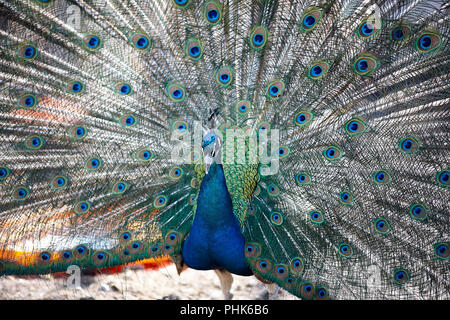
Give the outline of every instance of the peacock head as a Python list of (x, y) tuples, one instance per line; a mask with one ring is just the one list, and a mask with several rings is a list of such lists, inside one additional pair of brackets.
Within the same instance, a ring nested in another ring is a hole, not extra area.
[(221, 155), (221, 140), (218, 134), (213, 131), (209, 131), (204, 137), (202, 142), (202, 146), (205, 165), (206, 174), (208, 174), (210, 168), (213, 162), (219, 163)]

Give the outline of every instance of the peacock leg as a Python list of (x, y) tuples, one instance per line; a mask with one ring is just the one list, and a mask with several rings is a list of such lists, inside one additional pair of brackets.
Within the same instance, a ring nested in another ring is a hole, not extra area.
[(219, 278), (221, 285), (222, 292), (224, 296), (224, 299), (229, 300), (231, 300), (233, 296), (234, 295), (230, 292), (233, 281), (233, 279), (232, 274), (224, 269), (214, 269), (215, 272)]

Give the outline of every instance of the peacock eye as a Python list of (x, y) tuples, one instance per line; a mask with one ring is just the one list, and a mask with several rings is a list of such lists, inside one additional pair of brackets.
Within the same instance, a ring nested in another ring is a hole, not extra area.
[(130, 233), (128, 232), (126, 232), (122, 234), (123, 241), (124, 240), (126, 241), (130, 239)]
[(80, 254), (84, 254), (86, 250), (85, 249), (83, 246), (79, 246), (78, 248), (77, 246), (77, 252)]
[(0, 181), (5, 180), (7, 179), (10, 174), (10, 169), (5, 166), (0, 166)]
[(147, 51), (151, 46), (151, 40), (146, 34), (139, 32), (137, 32), (131, 36), (129, 41), (132, 46), (136, 49), (140, 51)]
[(255, 26), (250, 33), (250, 44), (253, 50), (260, 50), (264, 47), (267, 42), (268, 34), (268, 29), (262, 26)]
[(341, 243), (340, 245), (339, 243), (338, 249), (339, 255), (345, 258), (350, 258), (353, 254), (353, 248), (347, 243)]
[(391, 179), (390, 175), (387, 171), (383, 170), (379, 170), (381, 171), (378, 171), (373, 174), (373, 180), (374, 180), (376, 184), (382, 185), (387, 184), (389, 183)]
[(45, 252), (41, 254), (41, 259), (46, 262), (47, 261), (51, 260), (50, 259), (50, 255), (47, 253)]
[(401, 269), (396, 269), (394, 272), (394, 282), (399, 285), (402, 285), (408, 282), (410, 278), (410, 274), (409, 273), (406, 269), (400, 268)]
[(442, 242), (435, 244), (434, 247), (435, 254), (439, 259), (448, 260), (450, 256), (450, 253), (449, 246), (448, 242)]
[(201, 42), (198, 40), (193, 38), (186, 41), (186, 47), (185, 51), (187, 55), (187, 57), (194, 61), (198, 61), (202, 56), (203, 52), (203, 48)]
[(207, 23), (213, 26), (219, 23), (222, 17), (222, 9), (220, 5), (217, 1), (213, 0), (206, 3), (204, 7), (204, 17)]
[(436, 179), (440, 185), (440, 186), (445, 187), (449, 187), (450, 185), (450, 172), (448, 169), (440, 172), (436, 174)]
[(32, 136), (27, 137), (25, 141), (25, 147), (28, 149), (34, 150), (38, 150), (41, 149), (44, 144), (45, 140), (41, 137), (36, 135), (32, 135)]
[(37, 48), (34, 44), (28, 43), (29, 44), (25, 44), (19, 47), (18, 52), (18, 57), (26, 61), (30, 62), (34, 60), (38, 55), (39, 52)]
[(323, 61), (318, 61), (314, 63), (313, 63), (310, 68), (308, 73), (308, 77), (313, 80), (317, 80), (323, 78), (327, 73), (330, 66), (327, 62)]
[(305, 110), (298, 112), (294, 119), (294, 124), (299, 127), (307, 127), (312, 121), (314, 117), (313, 113)]
[(221, 87), (225, 88), (229, 86), (232, 82), (233, 78), (233, 74), (232, 76), (233, 71), (231, 67), (227, 66), (225, 66), (220, 68), (219, 68), (216, 73), (216, 78), (217, 82)]
[(88, 51), (94, 52), (99, 50), (102, 46), (102, 39), (97, 35), (91, 34), (87, 34), (83, 39), (83, 43), (85, 47)]
[(176, 102), (180, 102), (184, 101), (185, 97), (185, 90), (181, 85), (174, 83), (169, 83), (166, 87), (166, 92), (168, 96), (172, 101)]
[(153, 204), (154, 204), (155, 208), (159, 209), (165, 207), (167, 204), (168, 198), (165, 196), (161, 195), (161, 196), (156, 197)]
[(274, 80), (270, 82), (267, 87), (267, 94), (266, 94), (269, 99), (271, 99), (275, 100), (281, 97), (285, 89), (285, 86), (284, 81), (280, 80)]
[(306, 10), (303, 14), (300, 26), (303, 32), (309, 32), (315, 29), (322, 18), (323, 14), (322, 10), (318, 8), (313, 8)]
[(438, 49), (442, 46), (442, 42), (441, 37), (440, 35), (434, 32), (425, 32), (417, 38), (416, 42), (416, 46), (419, 51), (422, 52), (429, 52), (434, 51)]

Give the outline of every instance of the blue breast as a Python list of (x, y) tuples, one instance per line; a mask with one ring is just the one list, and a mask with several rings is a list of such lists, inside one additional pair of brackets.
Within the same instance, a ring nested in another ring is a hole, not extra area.
[(245, 240), (241, 232), (239, 223), (233, 212), (233, 208), (231, 198), (226, 185), (225, 178), (222, 165), (212, 164), (208, 173), (203, 179), (197, 202), (197, 209), (191, 230), (184, 243), (183, 242), (182, 254), (185, 264), (191, 268), (200, 270), (221, 269), (225, 269), (232, 273), (245, 276), (252, 275), (251, 270), (246, 266), (244, 252)]

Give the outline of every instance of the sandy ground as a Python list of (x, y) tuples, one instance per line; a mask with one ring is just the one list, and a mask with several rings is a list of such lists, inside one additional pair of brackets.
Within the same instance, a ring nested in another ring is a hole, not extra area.
[[(67, 286), (67, 278), (58, 278), (48, 275), (31, 278), (22, 278), (14, 276), (0, 277), (0, 299), (15, 299), (19, 300), (26, 299), (77, 300), (81, 299), (112, 300), (130, 300), (177, 299), (196, 300), (200, 299), (213, 300), (219, 300), (224, 299), (220, 286), (220, 282), (214, 271), (198, 271), (190, 269), (186, 270), (179, 276), (174, 265), (169, 265), (157, 270), (141, 270), (127, 269), (123, 272), (118, 274), (107, 274), (94, 276), (82, 275), (79, 287)], [(298, 299), (284, 290), (269, 288), (254, 277), (233, 276), (234, 280), (232, 288), (233, 300)]]

